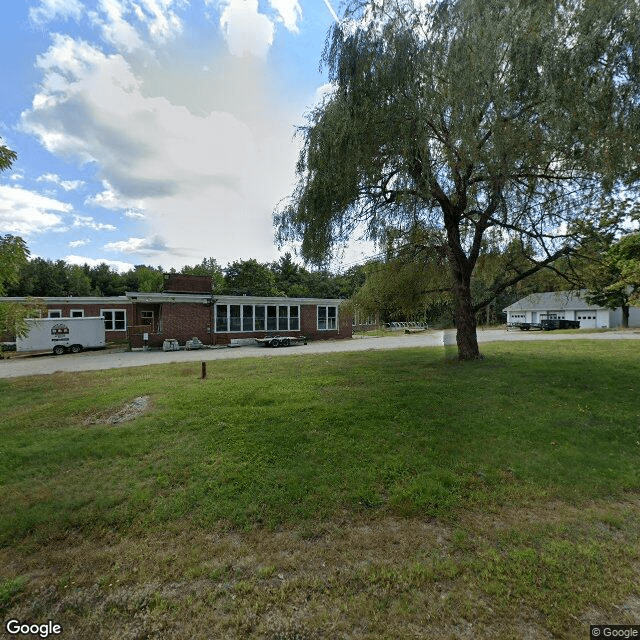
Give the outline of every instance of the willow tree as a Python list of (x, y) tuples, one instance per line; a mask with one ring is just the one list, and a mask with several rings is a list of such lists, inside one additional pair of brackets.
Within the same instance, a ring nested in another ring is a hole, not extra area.
[[(274, 214), (279, 242), (301, 241), (301, 252), (306, 261), (321, 262), (359, 229), (375, 241), (388, 226), (410, 228), (418, 219), (441, 230), (442, 246), (446, 251), (452, 284), (459, 358), (478, 358), (475, 314), (503, 289), (569, 252), (581, 238), (571, 222), (591, 216), (587, 203), (638, 179), (640, 11), (636, 0), (454, 0), (442, 1), (374, 0), (347, 7), (345, 18), (330, 31), (323, 59), (334, 91), (309, 116), (309, 125), (300, 129), (305, 141), (297, 166), (298, 184), (293, 194)], [(487, 236), (504, 245), (517, 240), (530, 249), (530, 268), (500, 281), (480, 300), (472, 296), (473, 273)]]
[(0, 144), (0, 171), (6, 170), (10, 168), (17, 157), (17, 155), (15, 152), (4, 145)]

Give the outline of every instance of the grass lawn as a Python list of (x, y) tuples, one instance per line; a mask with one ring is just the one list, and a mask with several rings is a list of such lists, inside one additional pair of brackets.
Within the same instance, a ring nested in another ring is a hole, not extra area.
[[(207, 380), (199, 380), (199, 363), (0, 380), (0, 618), (61, 623), (65, 638), (264, 638), (268, 640), (310, 640), (330, 638), (587, 638), (590, 624), (640, 621), (640, 342), (586, 341), (486, 343), (484, 361), (465, 363), (447, 360), (437, 348), (210, 362)], [(108, 418), (141, 395), (149, 397), (148, 409), (131, 421), (111, 424)]]

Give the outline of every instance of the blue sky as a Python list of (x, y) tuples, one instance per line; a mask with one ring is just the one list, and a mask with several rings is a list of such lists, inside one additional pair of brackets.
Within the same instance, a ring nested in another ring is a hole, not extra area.
[[(0, 232), (23, 236), (34, 256), (80, 264), (106, 262), (122, 270), (139, 263), (178, 268), (212, 256), (223, 266), (236, 259), (275, 260), (280, 253), (274, 243), (272, 213), (277, 202), (291, 193), (300, 141), (293, 138), (295, 127), (305, 123), (304, 115), (327, 90), (326, 77), (318, 68), (326, 35), (333, 19), (323, 0), (13, 0), (3, 3), (0, 30), (2, 74), (0, 138), (19, 155), (12, 169), (0, 175)], [(352, 254), (346, 259), (357, 260), (361, 255)]]

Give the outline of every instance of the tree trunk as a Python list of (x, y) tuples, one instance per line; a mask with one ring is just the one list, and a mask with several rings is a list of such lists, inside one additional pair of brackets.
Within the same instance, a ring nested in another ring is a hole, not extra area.
[(622, 304), (622, 324), (623, 328), (629, 328), (629, 317), (630, 309), (629, 305)]
[(451, 207), (450, 202), (443, 197), (441, 205), (443, 209), (445, 226), (447, 231), (447, 242), (451, 265), (451, 272), (454, 283), (454, 320), (459, 360), (473, 360), (481, 357), (478, 347), (476, 329), (476, 315), (472, 304), (471, 285), (471, 277), (475, 262), (466, 255), (462, 247), (459, 226), (462, 215), (461, 209)]
[(470, 283), (470, 277), (463, 277), (456, 282), (455, 291), (455, 323), (457, 332), (456, 337), (458, 349), (458, 360), (469, 360), (478, 359), (482, 357), (480, 353), (477, 340), (476, 325), (476, 315), (473, 308)]

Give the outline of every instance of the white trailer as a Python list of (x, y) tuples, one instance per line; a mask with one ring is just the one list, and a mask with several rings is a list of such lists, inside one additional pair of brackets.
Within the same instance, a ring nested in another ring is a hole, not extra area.
[(81, 318), (43, 318), (27, 320), (28, 332), (25, 336), (16, 338), (16, 351), (51, 351), (58, 356), (66, 352), (78, 353), (87, 348), (105, 347), (105, 321), (103, 317), (83, 317)]

